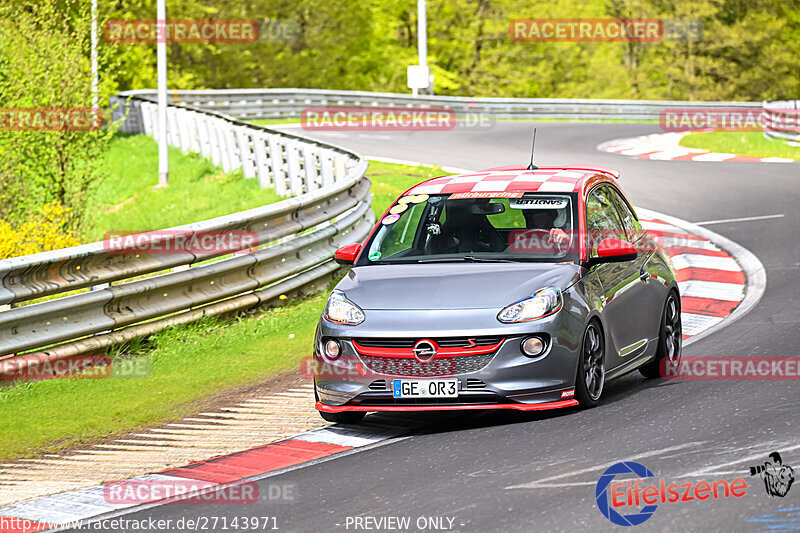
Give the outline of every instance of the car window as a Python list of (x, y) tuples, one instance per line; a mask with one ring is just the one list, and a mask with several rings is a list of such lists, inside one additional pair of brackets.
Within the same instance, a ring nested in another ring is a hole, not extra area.
[(590, 252), (590, 256), (597, 256), (596, 250), (601, 241), (608, 238), (627, 240), (627, 236), (622, 221), (610, 196), (608, 187), (600, 186), (595, 188), (590, 192), (586, 202), (587, 248)]
[(412, 249), (421, 217), (426, 209), (425, 204), (412, 204), (401, 214), (405, 215), (395, 224), (388, 226), (384, 226), (380, 229), (385, 235), (381, 242), (377, 246), (373, 242), (373, 247), (369, 250), (368, 257), (369, 260), (377, 260), (383, 257), (394, 255)]
[(360, 256), (358, 265), (373, 265), (397, 262), (488, 260), (505, 261), (539, 261), (558, 262), (576, 260), (578, 255), (577, 239), (573, 240), (575, 194), (540, 194), (536, 192), (519, 192), (510, 198), (501, 193), (495, 198), (492, 193), (463, 193), (452, 198), (450, 194), (432, 195), (409, 195), (399, 198), (380, 222), (377, 230), (365, 245), (365, 253)]
[(633, 242), (641, 235), (643, 231), (640, 223), (635, 214), (621, 195), (614, 187), (606, 186), (605, 188), (617, 209), (622, 222), (623, 226), (628, 234), (629, 241)]

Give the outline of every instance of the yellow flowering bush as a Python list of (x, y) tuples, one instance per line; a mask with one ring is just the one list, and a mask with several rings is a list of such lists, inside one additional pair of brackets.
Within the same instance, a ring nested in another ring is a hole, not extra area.
[(73, 232), (67, 229), (67, 215), (70, 210), (60, 205), (56, 200), (40, 208), (39, 215), (16, 228), (4, 220), (0, 219), (0, 259), (8, 258), (73, 246), (80, 244)]

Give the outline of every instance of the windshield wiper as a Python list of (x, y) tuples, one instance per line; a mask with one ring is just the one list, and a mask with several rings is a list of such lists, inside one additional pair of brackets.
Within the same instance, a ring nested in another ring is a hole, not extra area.
[(516, 262), (508, 259), (496, 258), (490, 258), (470, 256), (464, 256), (463, 259), (471, 262), (480, 262), (503, 263), (511, 263)]
[(474, 257), (476, 256), (467, 255), (467, 256), (451, 258), (439, 258), (421, 259), (417, 262), (421, 263), (444, 262), (475, 262), (498, 263), (513, 263), (514, 261), (507, 259)]

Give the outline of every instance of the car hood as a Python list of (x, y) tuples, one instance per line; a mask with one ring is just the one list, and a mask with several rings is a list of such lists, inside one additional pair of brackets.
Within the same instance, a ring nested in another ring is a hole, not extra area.
[(580, 267), (571, 263), (560, 264), (532, 263), (444, 263), (422, 264), (409, 264), (363, 266), (353, 268), (337, 287), (344, 292), (349, 299), (365, 310), (378, 310), (501, 308), (533, 294), (537, 290), (549, 285), (565, 289), (574, 283), (580, 275)]

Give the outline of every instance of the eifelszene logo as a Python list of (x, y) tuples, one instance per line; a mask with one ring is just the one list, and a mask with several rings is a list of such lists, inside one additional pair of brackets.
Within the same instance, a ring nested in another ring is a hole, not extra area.
[[(737, 478), (732, 481), (721, 479), (706, 481), (675, 483), (668, 483), (664, 478), (656, 479), (652, 471), (640, 463), (628, 461), (617, 463), (608, 468), (600, 477), (596, 485), (595, 495), (598, 508), (603, 515), (616, 525), (631, 526), (642, 524), (654, 514), (659, 504), (668, 503), (703, 501), (710, 499), (731, 498), (740, 498), (746, 494), (747, 484), (743, 478)], [(651, 477), (656, 484), (642, 485)], [(625, 514), (622, 513), (629, 510), (636, 511)]]

